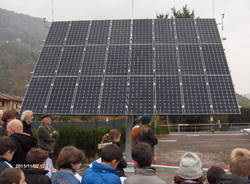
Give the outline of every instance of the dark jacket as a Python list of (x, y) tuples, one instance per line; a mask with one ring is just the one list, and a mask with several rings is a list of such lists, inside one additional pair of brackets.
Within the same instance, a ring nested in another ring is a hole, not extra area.
[(94, 162), (93, 163), (92, 168), (88, 168), (84, 174), (82, 180), (81, 184), (121, 184), (121, 181), (119, 177), (115, 174), (116, 172), (116, 170), (106, 165), (100, 163)]
[(10, 168), (10, 166), (6, 163), (9, 163), (11, 165), (8, 160), (1, 156), (0, 157), (0, 173), (4, 170), (8, 168)]
[(49, 177), (47, 176), (46, 175), (48, 171), (40, 169), (23, 169), (23, 171), (25, 175), (25, 179), (27, 183), (28, 184), (51, 184), (51, 181)]
[(135, 171), (135, 175), (131, 176), (126, 179), (124, 183), (127, 184), (166, 184), (166, 182), (162, 180), (157, 176), (156, 175), (156, 170), (152, 168), (145, 169), (141, 168), (136, 168)]
[(0, 136), (5, 136), (6, 135), (6, 131), (4, 127), (2, 126), (0, 126)]
[(157, 143), (158, 145), (158, 141), (154, 134), (152, 132), (150, 128), (147, 133), (139, 134), (138, 139), (139, 142), (149, 143), (147, 144), (151, 145), (153, 151), (154, 151), (154, 147)]
[(243, 179), (237, 176), (229, 175), (224, 175), (220, 178), (219, 182), (215, 183), (218, 184), (250, 184), (250, 181), (246, 179)]
[(22, 121), (23, 127), (23, 132), (28, 134), (32, 136), (33, 136), (31, 124), (28, 125), (26, 121), (24, 120)]
[(18, 164), (24, 164), (25, 158), (27, 153), (32, 147), (36, 147), (37, 143), (37, 140), (32, 136), (25, 134), (15, 133), (10, 136), (13, 141), (14, 142), (16, 146), (16, 150), (13, 156), (13, 158), (10, 163), (14, 167), (23, 167), (20, 165), (15, 165)]
[(44, 125), (43, 123), (39, 126), (38, 131), (38, 138), (39, 142), (38, 143), (40, 148), (50, 152), (53, 152), (54, 146), (55, 141), (58, 136), (58, 132), (54, 133), (52, 133), (56, 130), (51, 126), (47, 125)]

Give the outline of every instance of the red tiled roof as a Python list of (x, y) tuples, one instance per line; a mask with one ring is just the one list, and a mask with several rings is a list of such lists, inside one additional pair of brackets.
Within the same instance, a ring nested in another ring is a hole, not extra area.
[(22, 102), (23, 98), (24, 97), (12, 95), (3, 93), (0, 93), (0, 100), (10, 100), (18, 102)]

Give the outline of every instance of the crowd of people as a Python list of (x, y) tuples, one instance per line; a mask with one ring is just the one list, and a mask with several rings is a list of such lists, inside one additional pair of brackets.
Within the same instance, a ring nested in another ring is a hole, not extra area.
[[(82, 176), (77, 173), (86, 159), (84, 151), (72, 146), (66, 146), (61, 149), (57, 158), (54, 158), (54, 145), (59, 133), (51, 125), (51, 117), (47, 115), (42, 116), (42, 122), (37, 131), (38, 136), (38, 140), (33, 136), (31, 124), (33, 120), (33, 115), (32, 111), (24, 111), (21, 117), (21, 121), (17, 119), (17, 114), (11, 111), (2, 113), (0, 110), (0, 184), (91, 184), (119, 184), (123, 183), (128, 184), (163, 184), (167, 183), (156, 175), (156, 170), (150, 166), (154, 163), (154, 146), (159, 142), (151, 130), (149, 125), (152, 120), (149, 115), (144, 115), (135, 121), (135, 125), (131, 131), (131, 140), (132, 156), (135, 170), (133, 175), (127, 177), (124, 170), (127, 166), (127, 163), (123, 156), (120, 146), (121, 132), (114, 128), (104, 135), (101, 141), (97, 146), (100, 151), (100, 158), (89, 164), (88, 169), (84, 172)], [(222, 168), (216, 166), (212, 166), (205, 175), (202, 169), (202, 163), (199, 157), (196, 153), (190, 152), (185, 153), (180, 159), (179, 168), (173, 180), (173, 184), (201, 184), (205, 183), (212, 184), (249, 184), (248, 176), (250, 175), (250, 151), (243, 148), (235, 148), (231, 153), (228, 163), (230, 174), (226, 173)], [(56, 170), (53, 165), (53, 160), (55, 160), (57, 168)]]

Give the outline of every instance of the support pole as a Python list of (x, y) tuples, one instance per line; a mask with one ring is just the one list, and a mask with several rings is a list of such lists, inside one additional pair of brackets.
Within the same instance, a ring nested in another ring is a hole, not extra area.
[(128, 160), (128, 161), (132, 160), (131, 153), (131, 137), (130, 133), (133, 126), (133, 122), (134, 120), (133, 116), (126, 116), (126, 137), (125, 148), (125, 152), (126, 156), (125, 154), (126, 160)]

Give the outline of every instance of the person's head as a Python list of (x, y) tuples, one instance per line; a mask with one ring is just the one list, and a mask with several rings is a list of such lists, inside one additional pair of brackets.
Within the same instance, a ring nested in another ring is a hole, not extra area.
[(250, 151), (246, 150), (248, 149), (240, 148), (235, 148), (231, 153), (229, 161), (229, 169), (232, 174), (238, 176), (242, 178), (247, 178), (250, 173)]
[(150, 167), (152, 162), (153, 156), (152, 149), (150, 145), (146, 143), (139, 143), (135, 145), (132, 151), (132, 157), (135, 162), (135, 167), (140, 168), (146, 168)]
[(113, 129), (111, 130), (106, 134), (103, 136), (101, 143), (114, 142), (120, 142), (121, 134), (121, 132), (120, 131), (116, 129)]
[(81, 164), (85, 161), (85, 156), (84, 152), (80, 150), (73, 146), (66, 146), (62, 148), (58, 156), (57, 160), (57, 164), (59, 168), (66, 169), (73, 169), (71, 170), (76, 171), (80, 168)]
[(6, 128), (8, 136), (9, 136), (15, 133), (23, 133), (23, 125), (21, 121), (19, 120), (15, 119), (13, 120), (8, 123)]
[(181, 160), (179, 166), (178, 174), (182, 179), (189, 180), (196, 180), (202, 177), (203, 176), (202, 167), (202, 163), (200, 159), (197, 154), (190, 152), (186, 152), (181, 158)]
[(33, 112), (29, 110), (27, 110), (23, 112), (21, 116), (21, 121), (25, 120), (29, 125), (32, 121), (33, 119)]
[(15, 152), (16, 148), (15, 144), (14, 143), (11, 138), (7, 136), (2, 136), (4, 137), (0, 137), (0, 155), (9, 161), (11, 161)]
[(43, 169), (45, 168), (45, 164), (48, 157), (48, 152), (39, 148), (33, 148), (31, 149), (30, 149), (26, 156), (25, 161), (25, 163), (31, 165), (35, 168)]
[(15, 111), (7, 111), (3, 113), (3, 117), (2, 120), (3, 121), (7, 123), (15, 119), (16, 119), (17, 115), (17, 112)]
[(146, 125), (148, 125), (152, 120), (152, 119), (148, 114), (147, 116), (146, 114), (142, 116), (141, 119), (141, 124)]
[(221, 176), (225, 174), (225, 172), (222, 168), (215, 166), (213, 166), (208, 170), (207, 175), (207, 179), (209, 184), (216, 184), (217, 180), (218, 182), (219, 180), (221, 177)]
[(47, 115), (43, 115), (42, 118), (42, 123), (45, 125), (50, 125), (51, 123), (51, 116), (46, 114)]
[(108, 165), (113, 168), (115, 169), (117, 166), (117, 165), (122, 158), (122, 154), (121, 150), (118, 146), (114, 144), (112, 144), (105, 146), (101, 151), (101, 162), (104, 164)]
[(25, 179), (25, 177), (23, 171), (19, 168), (9, 168), (5, 169), (5, 170), (1, 172), (0, 177), (0, 183), (3, 184), (26, 184)]

